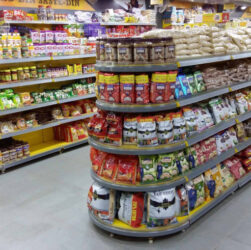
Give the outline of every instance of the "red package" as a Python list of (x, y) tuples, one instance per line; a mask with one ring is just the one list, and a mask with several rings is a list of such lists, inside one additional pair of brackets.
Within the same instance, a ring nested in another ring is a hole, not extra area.
[(93, 146), (90, 151), (90, 159), (91, 157), (92, 167), (93, 171), (99, 175), (100, 175), (100, 171), (102, 170), (103, 161), (104, 162), (106, 157), (108, 154), (106, 153), (93, 148)]
[(115, 180), (117, 172), (118, 162), (118, 157), (114, 155), (108, 154), (105, 159), (105, 163), (103, 165), (102, 172), (102, 176), (111, 180)]
[(13, 20), (14, 16), (13, 14), (13, 10), (0, 10), (0, 18), (6, 20), (4, 21), (8, 21)]
[(97, 78), (98, 77), (99, 94), (100, 100), (105, 101), (107, 101), (108, 97), (107, 89), (107, 85), (105, 83), (104, 73), (100, 72), (99, 71)]
[(230, 171), (234, 176), (236, 180), (240, 179), (240, 178), (246, 174), (246, 173), (240, 161), (237, 157), (233, 157), (229, 159), (225, 161), (224, 160), (224, 164), (230, 169)]
[(166, 92), (167, 80), (167, 73), (163, 72), (157, 72), (152, 74), (151, 88), (150, 93), (150, 99), (152, 103), (161, 103), (165, 102), (166, 97), (165, 96)]
[(116, 181), (129, 183), (131, 184), (135, 184), (136, 182), (136, 178), (138, 162), (138, 158), (137, 157), (129, 156), (121, 156), (118, 162), (118, 169)]
[(121, 103), (128, 104), (136, 103), (135, 102), (135, 76), (132, 74), (121, 74), (120, 77), (120, 99)]
[(177, 74), (179, 72), (175, 71), (169, 71), (167, 77), (167, 84), (165, 97), (166, 97), (165, 101), (173, 100), (174, 98), (175, 90), (175, 86)]
[(113, 113), (109, 113), (106, 118), (106, 119), (108, 126), (107, 138), (108, 142), (114, 145), (119, 146), (122, 144), (122, 117)]
[(119, 79), (118, 75), (116, 75), (112, 73), (105, 73), (104, 75), (104, 79), (106, 87), (107, 94), (106, 99), (107, 102), (115, 103), (119, 103), (119, 88), (120, 90), (119, 83)]
[(136, 103), (138, 104), (148, 104), (150, 102), (149, 97), (149, 76), (146, 74), (136, 75), (136, 83), (135, 87)]

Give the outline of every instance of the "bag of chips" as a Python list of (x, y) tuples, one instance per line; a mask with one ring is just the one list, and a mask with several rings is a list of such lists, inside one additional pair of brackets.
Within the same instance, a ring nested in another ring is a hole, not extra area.
[(182, 115), (182, 112), (177, 112), (172, 114), (173, 123), (173, 127), (174, 141), (177, 141), (182, 140), (186, 138), (186, 124), (184, 119)]
[(163, 144), (167, 144), (173, 141), (174, 136), (173, 133), (173, 127), (172, 118), (171, 114), (168, 114), (164, 116), (158, 116), (156, 117), (157, 129), (158, 142), (160, 145)]
[(185, 156), (183, 151), (179, 151), (181, 152), (175, 152), (176, 166), (179, 172), (179, 174), (182, 174), (189, 170), (189, 164)]
[(137, 144), (137, 117), (126, 116), (124, 117), (123, 128), (123, 143), (126, 144)]
[(187, 78), (188, 85), (190, 89), (190, 92), (193, 94), (191, 95), (197, 94), (196, 81), (195, 83), (194, 75), (190, 74), (188, 75), (186, 75), (186, 80)]
[(165, 101), (174, 100), (175, 94), (175, 89), (177, 73), (179, 72), (175, 71), (169, 71), (167, 77), (167, 81), (168, 87), (166, 88)]
[(142, 222), (144, 210), (144, 194), (142, 193), (121, 193), (120, 200), (119, 198), (119, 203), (118, 218), (130, 226), (135, 228), (140, 226)]
[(136, 103), (139, 104), (148, 104), (150, 102), (149, 91), (149, 78), (147, 74), (136, 75), (136, 83), (135, 87)]
[(246, 173), (246, 172), (242, 166), (241, 162), (240, 161), (237, 157), (233, 157), (229, 159), (227, 159), (227, 160), (223, 162), (229, 169), (232, 174), (235, 178), (237, 180), (244, 176)]
[(128, 104), (136, 103), (135, 102), (135, 76), (132, 74), (120, 74), (120, 99), (121, 103)]
[(105, 161), (102, 168), (101, 175), (102, 176), (111, 180), (114, 181), (116, 178), (118, 167), (118, 157), (116, 155), (112, 155), (110, 154), (106, 156)]
[(191, 108), (190, 108), (187, 107), (182, 109), (184, 118), (186, 123), (186, 130), (187, 136), (191, 136), (197, 132), (198, 131), (198, 127), (197, 116), (196, 118), (195, 114)]
[(189, 211), (191, 211), (195, 209), (197, 200), (197, 191), (193, 183), (193, 181), (190, 181), (190, 182), (186, 184), (186, 187), (188, 199)]
[(195, 188), (197, 192), (197, 198), (196, 202), (195, 207), (197, 207), (204, 203), (205, 199), (204, 183), (204, 179), (202, 174), (201, 176), (199, 176), (194, 179), (193, 178), (193, 183)]
[[(118, 75), (116, 75), (112, 73), (104, 73), (104, 79), (106, 87), (106, 101), (108, 102), (115, 103), (119, 103), (120, 100), (119, 95), (120, 90), (119, 79)], [(101, 85), (100, 86), (101, 88)]]
[(199, 165), (197, 153), (194, 147), (192, 146), (187, 148), (186, 149), (186, 154), (189, 165), (190, 170), (192, 168), (194, 168)]
[(177, 220), (175, 216), (177, 211), (177, 208), (176, 201), (177, 203), (175, 187), (170, 189), (161, 191), (153, 192), (149, 192), (148, 194), (147, 207), (147, 226), (150, 227), (154, 227), (165, 226), (169, 224), (172, 224), (177, 222)]
[(103, 165), (103, 161), (104, 162), (106, 157), (108, 154), (104, 152), (98, 150), (92, 147), (91, 146), (90, 155), (91, 160), (92, 164), (92, 167), (93, 171), (99, 175)]
[(141, 183), (153, 182), (157, 180), (156, 162), (156, 156), (148, 156), (140, 155), (139, 157), (140, 167), (140, 171)]
[(150, 99), (152, 103), (162, 103), (165, 101), (165, 97), (167, 84), (167, 73), (163, 72), (157, 72), (152, 74), (152, 78), (150, 94)]
[(194, 72), (194, 74), (195, 84), (198, 92), (204, 91), (206, 90), (205, 85), (203, 79), (202, 73), (199, 71), (198, 71)]
[(120, 146), (122, 143), (122, 117), (113, 113), (108, 113), (106, 117), (106, 121), (108, 125), (108, 128), (106, 141), (111, 144), (118, 146)]
[(220, 172), (221, 178), (223, 184), (223, 188), (226, 189), (230, 187), (234, 182), (235, 180), (233, 176), (229, 170), (227, 166), (226, 167), (224, 163), (220, 163), (222, 164), (218, 164), (217, 167)]
[(177, 188), (177, 195), (180, 201), (180, 210), (178, 215), (180, 216), (184, 216), (188, 215), (188, 196), (186, 188), (183, 186), (181, 186)]
[(137, 133), (138, 145), (141, 146), (153, 146), (158, 145), (158, 141), (157, 137), (156, 126), (155, 117), (153, 116), (146, 117), (142, 116), (143, 117), (138, 117), (137, 122)]

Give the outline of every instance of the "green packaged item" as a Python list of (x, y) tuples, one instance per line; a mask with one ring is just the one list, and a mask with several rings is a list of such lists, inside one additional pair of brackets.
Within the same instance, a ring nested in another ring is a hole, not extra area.
[(158, 155), (157, 172), (157, 179), (160, 180), (168, 180), (178, 175), (179, 172), (177, 166), (176, 167), (175, 155), (172, 153), (168, 154)]
[(194, 187), (197, 192), (197, 199), (195, 204), (195, 208), (199, 206), (205, 202), (205, 195), (204, 184), (204, 180), (203, 175), (201, 175), (199, 176), (194, 179), (193, 178), (193, 183)]
[(9, 94), (13, 94), (14, 92), (14, 90), (12, 89), (5, 89), (4, 92), (6, 95)]
[(183, 151), (179, 151), (181, 152), (175, 152), (174, 155), (175, 153), (176, 165), (178, 169), (179, 173), (179, 174), (183, 174), (185, 172), (189, 170), (189, 164), (185, 156)]
[(40, 93), (33, 92), (32, 94), (31, 92), (31, 95), (34, 100), (34, 102), (38, 104), (38, 103), (42, 103), (43, 102), (42, 97)]
[(2, 110), (6, 109), (6, 108), (8, 101), (7, 97), (5, 95), (1, 95), (0, 98), (0, 110)]
[(18, 94), (14, 94), (12, 98), (13, 104), (14, 102), (15, 107), (20, 107), (21, 105), (21, 100), (19, 95)]
[(188, 148), (186, 148), (186, 154), (190, 169), (192, 168), (196, 168), (194, 167), (198, 166), (198, 159), (196, 151), (194, 147), (192, 146)]
[(141, 183), (153, 182), (157, 180), (156, 163), (156, 156), (150, 156), (146, 155), (148, 156), (139, 156), (140, 166), (140, 171)]
[(195, 80), (193, 75), (191, 74), (187, 75), (186, 76), (186, 80), (187, 78), (188, 85), (192, 94), (193, 95), (197, 93), (197, 90)]
[(206, 90), (204, 80), (203, 82), (203, 77), (201, 72), (200, 71), (196, 71), (194, 74), (194, 78), (196, 86), (198, 92), (204, 91)]

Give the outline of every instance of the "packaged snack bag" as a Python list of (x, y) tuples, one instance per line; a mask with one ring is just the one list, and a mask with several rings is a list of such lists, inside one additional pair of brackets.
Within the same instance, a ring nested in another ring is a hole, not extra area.
[(184, 94), (182, 90), (182, 87), (178, 78), (177, 76), (175, 84), (175, 94), (174, 92), (175, 99), (179, 99), (184, 97)]
[(158, 141), (157, 137), (156, 126), (155, 117), (153, 116), (146, 117), (142, 116), (137, 118), (137, 133), (138, 145), (141, 146), (153, 146), (158, 145)]
[(148, 193), (147, 206), (147, 226), (150, 227), (154, 227), (165, 226), (169, 224), (172, 224), (177, 222), (176, 217), (175, 218), (177, 208), (176, 203), (176, 193), (175, 188), (171, 188), (173, 189), (163, 190), (164, 191), (150, 192)]
[(150, 102), (149, 91), (149, 84), (150, 86), (149, 80), (149, 76), (146, 74), (141, 74), (136, 76), (135, 92), (136, 98), (136, 103), (139, 104), (148, 104)]
[(188, 148), (186, 148), (186, 154), (189, 165), (190, 170), (192, 168), (194, 168), (199, 165), (197, 153), (195, 149), (196, 148), (192, 146)]
[[(211, 114), (206, 106), (207, 104), (200, 103), (199, 114), (200, 112), (201, 118), (204, 121), (206, 128), (212, 127), (214, 124), (213, 118)], [(197, 116), (197, 120), (198, 122), (198, 118)]]
[(186, 188), (183, 186), (181, 186), (177, 188), (177, 194), (180, 201), (180, 211), (179, 216), (184, 216), (188, 215), (188, 196)]
[(108, 113), (106, 117), (106, 121), (108, 125), (107, 138), (106, 137), (107, 142), (114, 145), (119, 146), (122, 144), (122, 117), (113, 113)]
[(188, 197), (189, 211), (192, 211), (196, 206), (195, 207), (197, 200), (197, 191), (194, 185), (193, 181), (190, 181), (190, 182), (186, 184), (186, 188)]
[(193, 95), (197, 93), (196, 82), (195, 83), (194, 75), (190, 74), (188, 75), (186, 75), (186, 80), (187, 78), (188, 85), (190, 89), (191, 94)]
[(130, 104), (135, 103), (135, 76), (132, 74), (120, 74), (120, 102), (126, 104)]
[(174, 141), (177, 141), (182, 140), (186, 138), (186, 124), (182, 114), (182, 112), (177, 112), (172, 114), (173, 123), (173, 127)]
[(115, 155), (113, 155), (109, 154), (105, 159), (105, 161), (102, 168), (101, 172), (101, 176), (102, 176), (111, 180), (114, 181), (116, 178), (118, 166), (118, 157)]
[(158, 116), (156, 117), (157, 129), (158, 142), (160, 145), (163, 144), (167, 144), (173, 141), (174, 136), (173, 133), (173, 127), (172, 118), (171, 114), (167, 114), (164, 116)]
[(133, 184), (137, 183), (136, 182), (136, 178), (138, 162), (138, 158), (135, 156), (136, 157), (130, 156), (120, 156), (119, 160), (118, 161), (118, 169), (116, 181), (128, 183)]
[(248, 102), (245, 97), (246, 97), (244, 93), (240, 92), (235, 94), (236, 102), (237, 110), (239, 114), (242, 114), (248, 111), (249, 110), (248, 106)]
[(137, 117), (126, 116), (124, 117), (123, 128), (123, 143), (126, 144), (137, 144)]
[(194, 179), (193, 178), (193, 183), (195, 188), (197, 192), (197, 198), (196, 202), (195, 207), (197, 207), (204, 203), (205, 199), (204, 183), (204, 179), (202, 174), (201, 176), (199, 176)]
[(163, 103), (165, 100), (166, 89), (167, 83), (167, 73), (163, 72), (157, 72), (152, 74), (151, 86), (150, 95), (150, 99), (152, 103)]
[(172, 153), (168, 154), (160, 155), (158, 156), (157, 165), (157, 179), (160, 180), (168, 180), (172, 178), (173, 177), (177, 176), (179, 172), (178, 169), (176, 165), (175, 157), (176, 156)]
[(235, 180), (233, 176), (226, 165), (223, 163), (217, 165), (218, 170), (220, 173), (223, 186), (224, 189), (227, 189), (228, 188), (233, 184)]
[(205, 85), (203, 79), (202, 73), (199, 71), (198, 71), (194, 72), (194, 74), (195, 84), (198, 92), (204, 91), (206, 90)]
[(99, 92), (100, 100), (105, 101), (109, 100), (108, 99), (107, 85), (105, 83), (105, 78), (104, 73), (100, 72), (98, 74), (98, 80)]
[(234, 146), (238, 144), (238, 140), (236, 132), (234, 128), (232, 127), (230, 128), (226, 131), (227, 138), (226, 136), (226, 141), (229, 142), (228, 148), (234, 147)]
[(224, 107), (223, 100), (220, 98), (216, 98), (209, 101), (209, 104), (211, 108), (214, 119), (216, 124), (221, 122), (222, 121), (229, 118), (229, 114), (227, 114), (225, 109)]
[(181, 174), (189, 170), (189, 164), (185, 156), (183, 151), (179, 151), (181, 152), (175, 152), (176, 166), (179, 172), (179, 174)]
[(107, 157), (108, 154), (104, 152), (97, 150), (92, 147), (91, 146), (90, 157), (91, 155), (90, 159), (91, 157), (92, 167), (93, 171), (99, 175), (101, 174), (102, 167), (106, 157)]
[(239, 140), (240, 142), (245, 140), (246, 136), (247, 136), (246, 133), (243, 123), (237, 123), (236, 126), (236, 134), (238, 138), (238, 142)]
[(169, 86), (165, 89), (167, 90), (165, 95), (166, 99), (165, 101), (172, 100), (174, 100), (175, 94), (175, 88), (177, 73), (179, 72), (175, 71), (169, 71), (167, 77), (167, 83)]
[(204, 116), (202, 114), (202, 109), (198, 107), (194, 108), (193, 109), (194, 113), (197, 118), (198, 131), (200, 132), (206, 129), (207, 127), (206, 121), (204, 120)]
[(115, 103), (119, 103), (120, 100), (119, 95), (119, 91), (120, 87), (119, 82), (119, 76), (112, 73), (104, 73), (104, 79), (106, 86), (107, 92), (106, 101), (108, 102)]
[(157, 180), (156, 163), (156, 156), (145, 156), (141, 155), (139, 156), (140, 168), (140, 172), (141, 182), (144, 183), (149, 182), (153, 182)]
[(186, 124), (186, 130), (187, 136), (191, 136), (197, 132), (198, 131), (198, 127), (197, 118), (195, 115), (195, 114), (191, 108), (187, 107), (186, 107), (182, 109), (183, 114)]
[(246, 173), (246, 172), (242, 166), (241, 162), (240, 161), (237, 157), (233, 157), (229, 159), (227, 159), (227, 160), (223, 162), (229, 169), (232, 174), (235, 178), (237, 180), (244, 176)]
[(180, 84), (181, 88), (182, 91), (184, 96), (187, 97), (192, 95), (191, 90), (190, 90), (186, 76), (184, 74), (180, 74), (179, 76), (178, 74), (178, 80)]
[(215, 180), (216, 185), (215, 192), (215, 197), (216, 197), (222, 193), (223, 191), (223, 185), (220, 172), (218, 167), (216, 166), (211, 169), (211, 173), (213, 180)]
[(118, 218), (130, 226), (135, 228), (140, 226), (143, 218), (144, 210), (144, 194), (142, 193), (121, 193), (120, 200), (119, 198), (119, 203)]
[(88, 193), (87, 203), (88, 207), (94, 214), (96, 216), (102, 220), (108, 223), (113, 223), (114, 218), (115, 214), (115, 190), (110, 190), (103, 187), (96, 183), (94, 183), (90, 188), (89, 192)]
[(204, 174), (205, 182), (205, 197), (206, 201), (210, 201), (211, 199), (215, 197), (216, 182), (215, 181), (212, 176), (211, 169), (207, 170)]

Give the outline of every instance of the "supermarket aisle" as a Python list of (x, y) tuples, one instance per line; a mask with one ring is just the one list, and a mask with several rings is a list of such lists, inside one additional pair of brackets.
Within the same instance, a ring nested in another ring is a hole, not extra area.
[(146, 240), (128, 240), (118, 237), (111, 239), (107, 234), (93, 226), (89, 219), (86, 204), (87, 190), (92, 182), (89, 172), (90, 167), (89, 154), (89, 147), (83, 147), (78, 149), (37, 162), (0, 176), (0, 211), (1, 215), (0, 232), (0, 250), (10, 250), (15, 249), (29, 250), (33, 249), (40, 250), (78, 250), (82, 249), (87, 250), (97, 249), (102, 245), (102, 250), (119, 249), (143, 249), (202, 250), (220, 250), (251, 249), (251, 201), (250, 197), (251, 183), (226, 200), (185, 232), (170, 237), (166, 237), (155, 240), (154, 245), (150, 245)]

